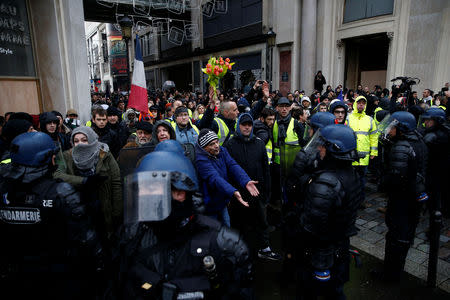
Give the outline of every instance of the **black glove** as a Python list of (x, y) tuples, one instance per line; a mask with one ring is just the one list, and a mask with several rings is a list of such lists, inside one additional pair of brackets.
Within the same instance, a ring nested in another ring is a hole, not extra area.
[(94, 187), (99, 185), (105, 181), (108, 177), (109, 176), (103, 176), (99, 174), (93, 174), (95, 175), (88, 176), (85, 181), (84, 184), (86, 187)]

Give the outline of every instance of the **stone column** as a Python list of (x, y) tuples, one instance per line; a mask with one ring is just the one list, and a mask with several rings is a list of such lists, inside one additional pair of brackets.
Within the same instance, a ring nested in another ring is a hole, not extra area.
[(389, 40), (388, 57), (387, 70), (386, 85), (385, 85), (389, 90), (392, 83), (389, 81), (393, 78), (397, 76), (403, 76), (401, 75), (395, 75), (395, 69), (394, 67), (396, 63), (393, 58), (394, 53), (393, 52), (393, 48), (394, 32), (386, 32), (387, 37)]
[(56, 110), (65, 115), (69, 108), (77, 109), (80, 119), (85, 122), (90, 119), (90, 100), (89, 77), (84, 22), (83, 0), (36, 0), (29, 2), (35, 40), (35, 51), (37, 71), (40, 82), (43, 106), (43, 111)]
[[(300, 27), (302, 26), (300, 20), (303, 10), (301, 4), (301, 0), (296, 0), (293, 8), (294, 12), (293, 14), (294, 20), (293, 36), (293, 40), (291, 56), (291, 78), (290, 80), (291, 84), (290, 89), (292, 93), (294, 90), (302, 88), (300, 85), (301, 71), (301, 57), (300, 59), (301, 41), (300, 36), (301, 32)], [(280, 22), (285, 22), (282, 18)]]
[(330, 81), (327, 83), (333, 86), (337, 86), (339, 84), (345, 85), (344, 79), (345, 65), (345, 42), (341, 40), (336, 40), (335, 64), (333, 80), (332, 82), (330, 77)]
[(307, 94), (311, 93), (314, 87), (313, 83), (316, 70), (316, 34), (317, 12), (317, 0), (303, 0), (301, 19), (301, 42), (300, 65), (300, 88), (304, 89)]

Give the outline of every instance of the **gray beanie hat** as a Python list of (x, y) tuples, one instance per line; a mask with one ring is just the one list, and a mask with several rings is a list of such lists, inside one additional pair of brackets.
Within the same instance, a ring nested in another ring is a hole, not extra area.
[(98, 140), (98, 136), (95, 132), (91, 127), (83, 126), (81, 126), (76, 128), (72, 131), (71, 138), (71, 142), (73, 145), (73, 139), (76, 134), (80, 133), (84, 134), (87, 138), (88, 139), (88, 143), (91, 144)]

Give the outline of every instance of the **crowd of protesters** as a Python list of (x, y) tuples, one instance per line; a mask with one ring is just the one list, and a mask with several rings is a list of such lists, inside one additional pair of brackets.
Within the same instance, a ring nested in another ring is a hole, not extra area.
[[(341, 85), (324, 87), (326, 79), (320, 70), (314, 78), (314, 90), (311, 94), (299, 89), (283, 95), (278, 90), (270, 91), (268, 82), (257, 80), (247, 93), (236, 90), (223, 91), (218, 89), (217, 98), (211, 89), (207, 93), (173, 90), (149, 92), (147, 112), (139, 112), (128, 106), (128, 95), (93, 93), (91, 99), (91, 119), (87, 122), (80, 121), (76, 110), (70, 109), (66, 112), (48, 111), (36, 116), (23, 112), (7, 112), (0, 119), (0, 167), (3, 171), (10, 163), (11, 142), (19, 135), (27, 132), (38, 131), (48, 134), (58, 147), (53, 177), (71, 184), (89, 204), (104, 247), (111, 248), (114, 242), (114, 233), (123, 224), (123, 175), (120, 168), (124, 150), (155, 146), (166, 140), (175, 140), (195, 151), (192, 161), (200, 181), (199, 191), (202, 195), (205, 208), (203, 213), (218, 220), (225, 226), (240, 229), (250, 249), (251, 257), (293, 263), (287, 246), (278, 253), (271, 248), (269, 235), (277, 227), (283, 228), (290, 205), (305, 197), (305, 189), (298, 186), (309, 184), (302, 178), (309, 166), (302, 164), (308, 154), (302, 150), (313, 138), (314, 134), (327, 122), (350, 127), (356, 135), (356, 150), (359, 156), (352, 164), (358, 179), (356, 183), (362, 191), (358, 202), (360, 209), (371, 204), (364, 201), (364, 186), (367, 178), (376, 182), (382, 192), (391, 189), (383, 176), (382, 150), (379, 138), (385, 128), (381, 124), (385, 117), (400, 111), (411, 113), (415, 118), (419, 139), (424, 140), (428, 148), (428, 168), (423, 175), (426, 185), (424, 192), (434, 198), (439, 198), (439, 208), (447, 217), (450, 212), (449, 191), (444, 187), (449, 178), (448, 174), (440, 174), (439, 169), (447, 170), (450, 165), (449, 96), (448, 83), (437, 93), (425, 88), (420, 99), (415, 90), (405, 95), (394, 86), (390, 89), (377, 86), (371, 88), (358, 85), (356, 90), (346, 88)], [(393, 238), (390, 251), (400, 251), (406, 256), (409, 246), (396, 244), (400, 238)], [(268, 213), (277, 214), (281, 216), (268, 221)], [(379, 208), (380, 213), (389, 213), (389, 208)], [(430, 113), (437, 110), (438, 117)]]

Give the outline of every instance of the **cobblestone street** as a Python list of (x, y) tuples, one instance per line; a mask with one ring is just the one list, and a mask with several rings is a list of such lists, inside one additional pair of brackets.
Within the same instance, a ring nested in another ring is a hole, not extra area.
[[(368, 182), (366, 186), (366, 201), (372, 205), (367, 208), (359, 210), (359, 215), (356, 222), (359, 229), (359, 234), (351, 238), (351, 245), (356, 248), (376, 257), (382, 260), (384, 259), (385, 237), (387, 230), (384, 220), (384, 214), (376, 210), (386, 205), (387, 198), (384, 193), (377, 192), (377, 188), (376, 184)], [(420, 222), (417, 227), (414, 245), (409, 249), (405, 267), (405, 271), (418, 278), (426, 281), (427, 276), (429, 244), (425, 233), (428, 227), (429, 221), (429, 216), (427, 212), (426, 214), (421, 216)], [(444, 219), (440, 237), (440, 244), (438, 264), (437, 284), (439, 288), (450, 293), (450, 219)]]

